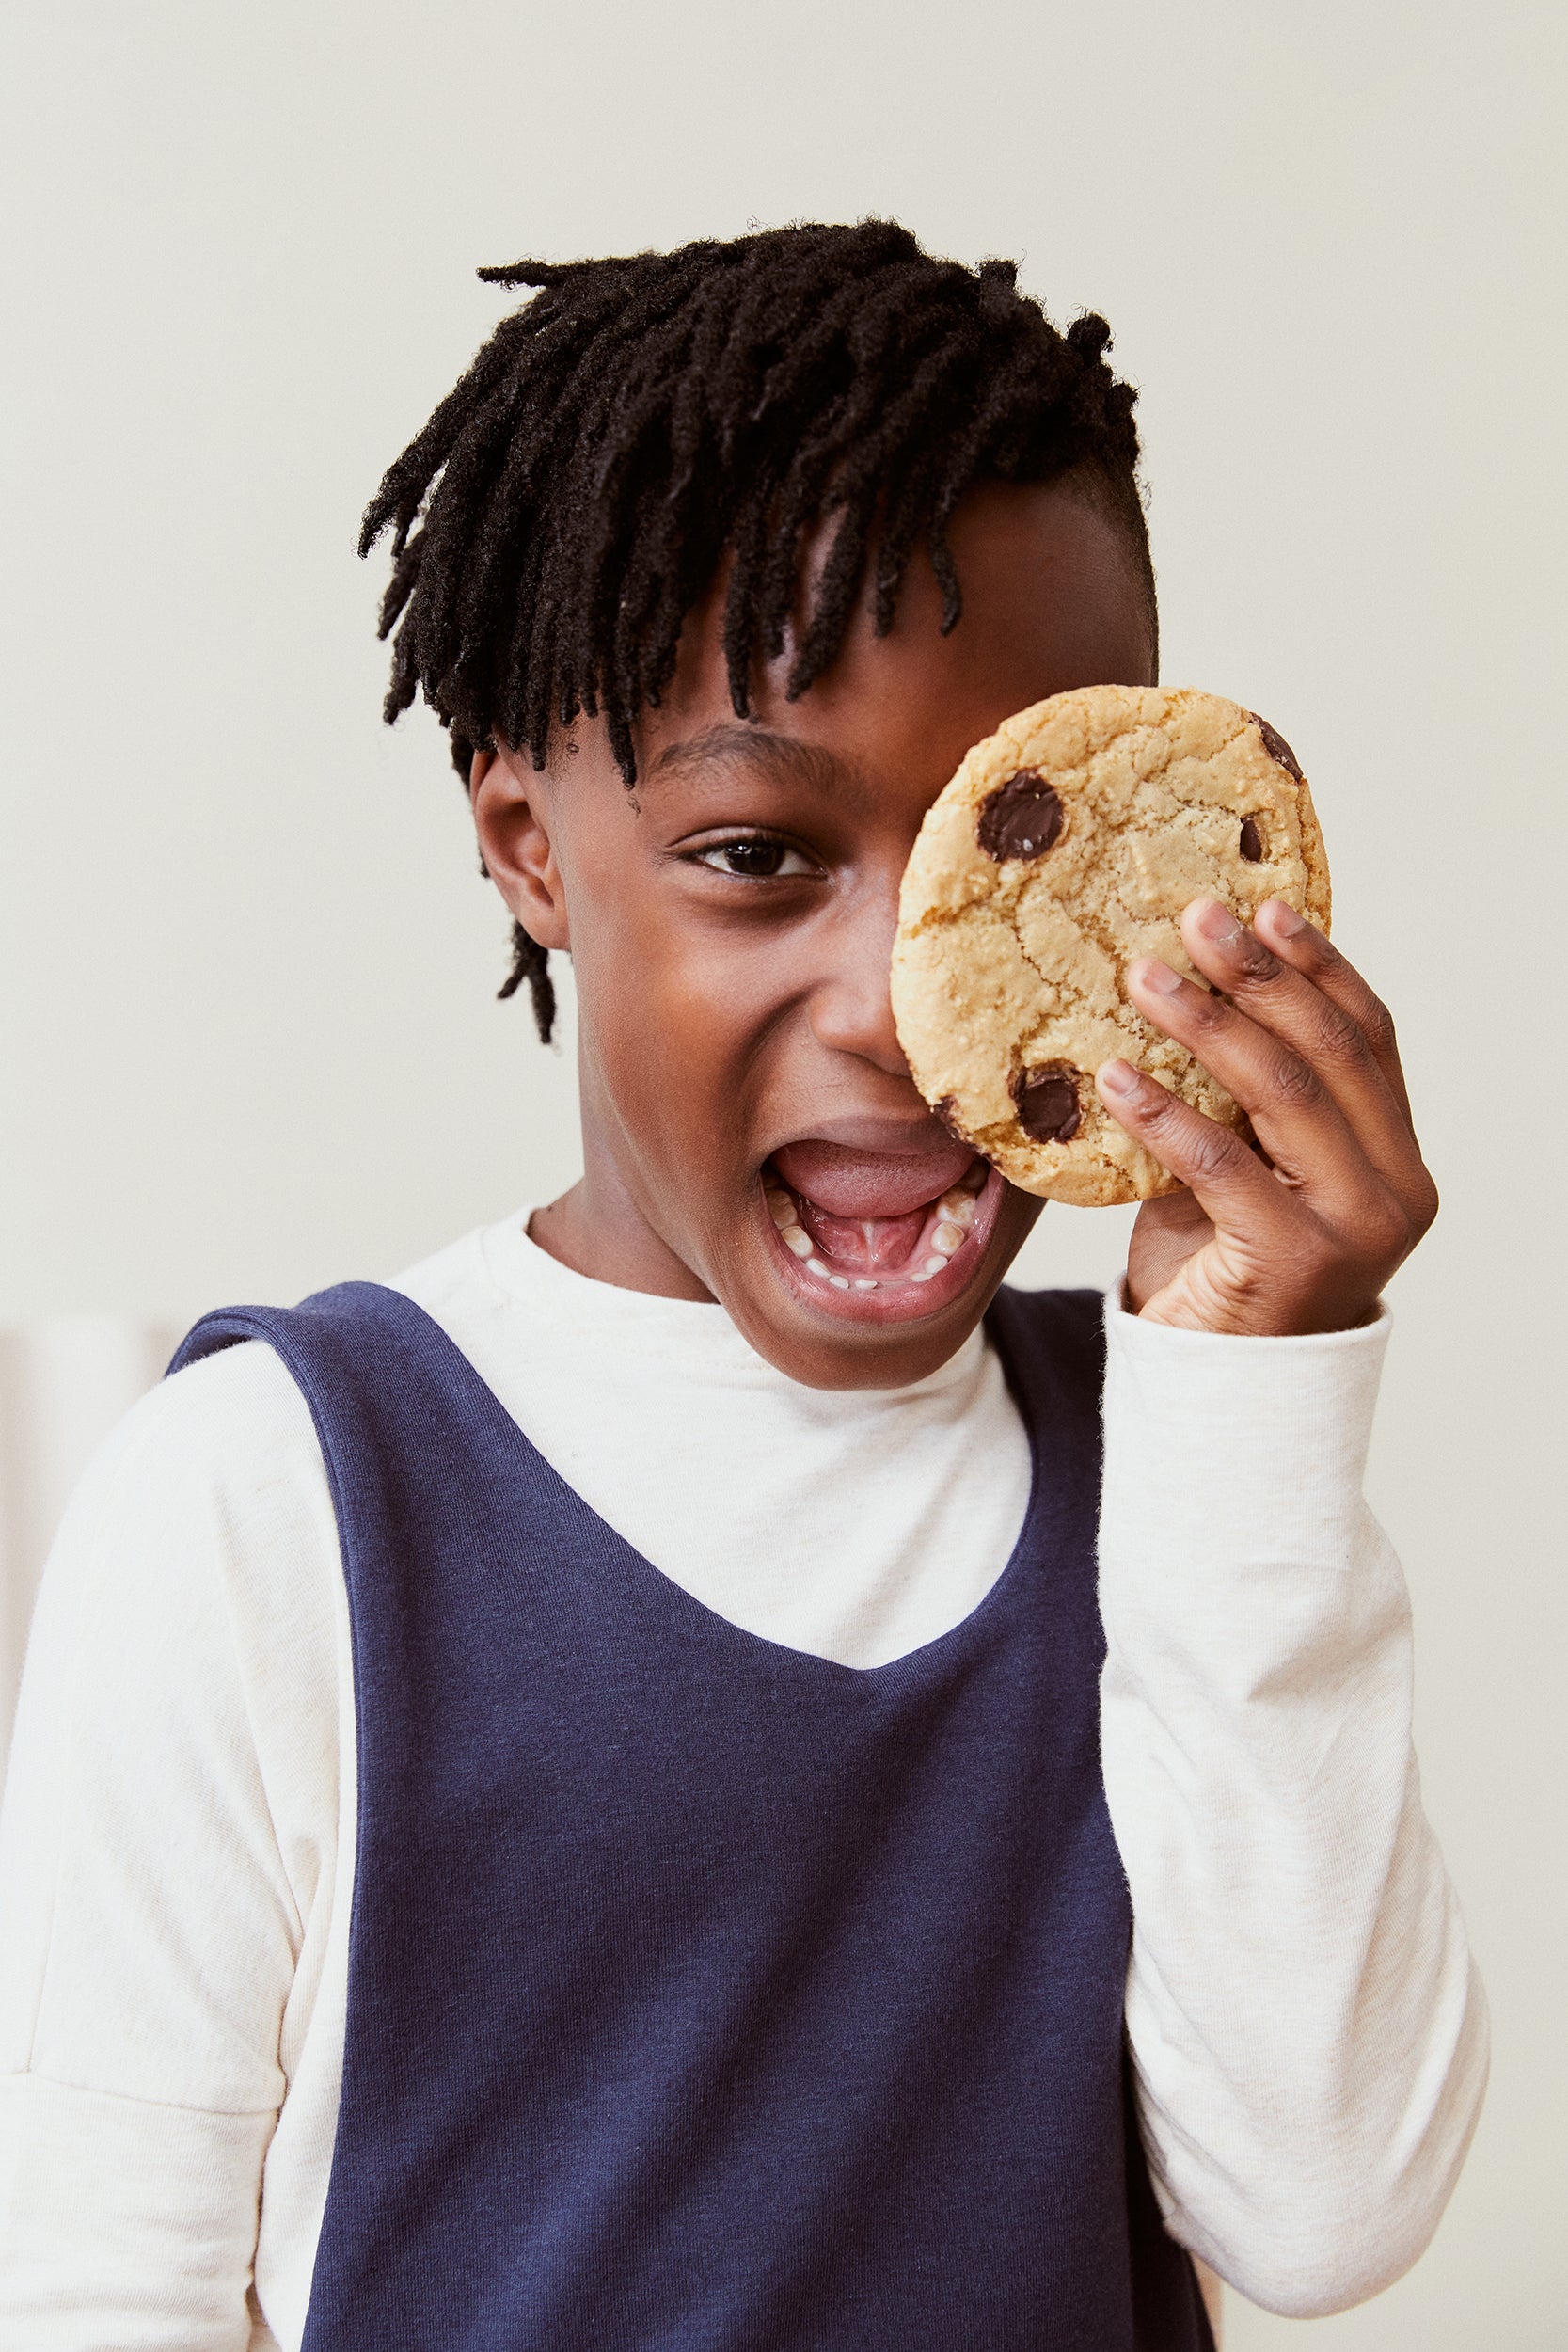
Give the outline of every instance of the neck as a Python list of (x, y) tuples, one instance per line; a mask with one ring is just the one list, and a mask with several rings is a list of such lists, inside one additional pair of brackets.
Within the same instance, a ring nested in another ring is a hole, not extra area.
[(598, 1119), (592, 1115), (585, 1082), (583, 1120), (584, 1175), (574, 1186), (530, 1220), (529, 1237), (563, 1265), (598, 1281), (648, 1295), (710, 1304), (714, 1295), (657, 1232), (637, 1200)]

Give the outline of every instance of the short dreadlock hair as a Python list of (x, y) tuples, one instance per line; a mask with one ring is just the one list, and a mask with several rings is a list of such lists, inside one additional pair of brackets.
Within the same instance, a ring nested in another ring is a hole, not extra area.
[[(478, 272), (486, 282), (540, 291), (502, 324), (384, 479), (363, 519), (362, 556), (391, 528), (394, 562), (379, 631), (394, 637), (388, 723), (422, 694), (450, 732), (453, 761), (467, 784), (474, 750), (500, 740), (544, 768), (552, 727), (600, 715), (627, 786), (637, 779), (633, 720), (671, 681), (682, 623), (730, 557), (722, 641), (735, 712), (748, 717), (754, 665), (782, 656), (795, 601), (802, 538), (827, 517), (832, 540), (786, 683), (800, 696), (835, 660), (871, 564), (876, 631), (888, 631), (911, 550), (923, 544), (941, 585), (944, 633), (962, 612), (946, 528), (962, 491), (986, 476), (1021, 484), (1077, 476), (1128, 526), (1153, 618), (1152, 575), (1138, 488), (1134, 391), (1109, 369), (1107, 323), (1088, 314), (1061, 333), (1017, 286), (1013, 262), (986, 260), (976, 269), (933, 258), (897, 223), (872, 219), (854, 225), (799, 225), (658, 253), (564, 263), (528, 260)], [(549, 1038), (555, 1004), (546, 951), (516, 925), (506, 997), (527, 981), (542, 1038)]]

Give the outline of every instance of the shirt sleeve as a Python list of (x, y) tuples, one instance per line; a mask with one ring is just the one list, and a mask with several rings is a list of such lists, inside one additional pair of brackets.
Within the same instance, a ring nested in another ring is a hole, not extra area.
[(1107, 1648), (1101, 1698), (1106, 1797), (1132, 1893), (1134, 1932), (1125, 2010), (1141, 2121), (1157, 2193), (1172, 2234), (1258, 2305), (1292, 2316), (1323, 2315), (1362, 2301), (1402, 2276), (1427, 2245), (1451, 2191), (1480, 2110), (1487, 2066), (1487, 2018), (1456, 1900), (1422, 1805), (1412, 1741), (1412, 1621), (1401, 1565), (1363, 1500), (1363, 1470), (1388, 1324), (1304, 1338), (1232, 1338), (1169, 1328), (1129, 1315), (1109, 1299), (1100, 1588)]
[(299, 2030), (299, 1963), (320, 1932), (318, 1898), (332, 1887), (337, 1794), (337, 1699), (328, 1575), (337, 1563), (331, 1506), (308, 1410), (272, 1351), (251, 1345), (191, 1368), (143, 1400), (91, 1470), (65, 1520), (43, 1580), (24, 1675), (0, 1831), (0, 2342), (3, 2352), (243, 2352), (253, 2341), (252, 2280), (261, 2180)]

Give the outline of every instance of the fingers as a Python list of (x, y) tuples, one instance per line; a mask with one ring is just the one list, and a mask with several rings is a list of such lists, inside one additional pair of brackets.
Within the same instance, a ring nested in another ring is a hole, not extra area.
[(1204, 1116), (1158, 1082), (1120, 1058), (1105, 1063), (1097, 1073), (1097, 1088), (1114, 1117), (1183, 1184), (1216, 1227), (1245, 1228), (1256, 1235), (1284, 1234), (1290, 1220), (1290, 1196), (1239, 1135)]
[[(1140, 1009), (1194, 1055), (1249, 1115), (1261, 1144), (1290, 1182), (1300, 1184), (1354, 1184), (1368, 1159), (1345, 1114), (1312, 1064), (1274, 1031), (1239, 1010), (1227, 997), (1186, 980), (1159, 961), (1146, 960), (1131, 968), (1128, 991)], [(1399, 1126), (1397, 1110), (1383, 1089), (1387, 1121)]]
[(1189, 1255), (1166, 1251), (1147, 1270), (1129, 1258), (1129, 1295), (1137, 1312), (1212, 1330), (1291, 1332), (1347, 1328), (1366, 1318), (1390, 1275), (1413, 1248), (1425, 1227), (1363, 1158), (1338, 1183), (1282, 1184), (1241, 1136), (1205, 1117), (1152, 1078), (1117, 1058), (1097, 1073), (1098, 1089), (1110, 1113), (1181, 1183), (1213, 1228), (1212, 1237)]
[[(1390, 1085), (1381, 1052), (1339, 997), (1375, 1006), (1375, 998), (1341, 957), (1332, 964), (1338, 997), (1281, 957), (1216, 900), (1199, 900), (1183, 917), (1182, 937), (1195, 964), (1216, 993), (1179, 980), (1164, 965), (1146, 960), (1130, 973), (1130, 993), (1141, 1009), (1192, 1052), (1248, 1113), (1270, 1155), (1299, 1182), (1350, 1181), (1360, 1162), (1367, 1162), (1416, 1215), (1431, 1187), (1415, 1138), (1402, 1089)], [(1286, 940), (1303, 962), (1332, 949), (1311, 926)], [(1392, 1030), (1384, 1012), (1387, 1052), (1392, 1052)]]
[(1255, 931), (1284, 963), (1316, 986), (1354, 1021), (1366, 1039), (1381, 1074), (1408, 1122), (1411, 1112), (1391, 1014), (1359, 974), (1333, 946), (1324, 933), (1283, 900), (1271, 898), (1259, 912), (1254, 924)]
[(1343, 1329), (1367, 1316), (1386, 1280), (1436, 1214), (1436, 1196), (1416, 1144), (1390, 1019), (1363, 980), (1317, 930), (1276, 900), (1268, 903), (1250, 930), (1216, 900), (1192, 904), (1182, 919), (1182, 939), (1205, 987), (1149, 959), (1131, 967), (1127, 993), (1146, 1017), (1193, 1054), (1247, 1114), (1272, 1166), (1237, 1135), (1121, 1059), (1098, 1072), (1098, 1088), (1109, 1112), (1183, 1184), (1213, 1229), (1137, 1311), (1207, 1329), (1283, 1331)]

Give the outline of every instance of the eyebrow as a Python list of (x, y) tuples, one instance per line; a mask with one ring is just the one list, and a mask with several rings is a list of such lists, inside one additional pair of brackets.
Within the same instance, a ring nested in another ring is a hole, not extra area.
[(863, 793), (863, 782), (856, 768), (824, 747), (738, 722), (720, 723), (693, 737), (666, 746), (646, 771), (650, 783), (669, 770), (692, 771), (730, 770), (741, 763), (780, 784), (787, 784), (850, 801)]

